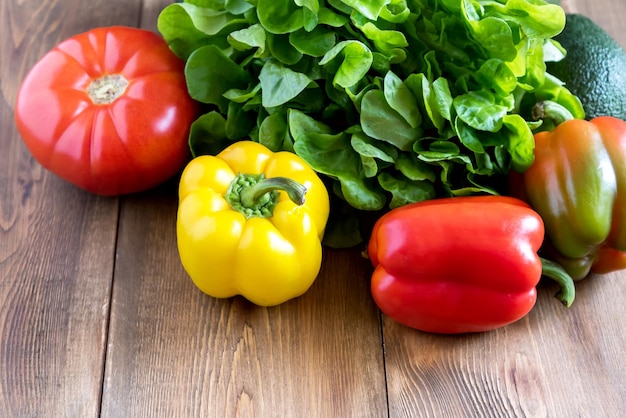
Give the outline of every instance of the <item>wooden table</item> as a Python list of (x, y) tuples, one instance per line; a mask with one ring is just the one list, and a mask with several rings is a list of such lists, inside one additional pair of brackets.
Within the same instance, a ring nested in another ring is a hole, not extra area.
[[(255, 307), (239, 299), (215, 300), (197, 291), (180, 265), (175, 241), (176, 185), (173, 181), (149, 192), (118, 198), (97, 197), (82, 191), (48, 173), (34, 161), (18, 137), (12, 118), (17, 89), (25, 73), (47, 50), (66, 37), (99, 26), (118, 24), (156, 29), (156, 18), (167, 0), (1, 0), (0, 13), (0, 417), (387, 417), (485, 417), (489, 416), (560, 417), (619, 417), (626, 411), (626, 272), (591, 277), (578, 285), (576, 303), (568, 310), (556, 301), (551, 285), (541, 285), (537, 305), (526, 318), (505, 328), (483, 334), (448, 336), (426, 334), (399, 325), (379, 313), (369, 294), (370, 265), (356, 250), (325, 250), (323, 268), (314, 286), (303, 297), (270, 309)], [(626, 8), (622, 0), (572, 0), (563, 7), (589, 15), (626, 47)]]

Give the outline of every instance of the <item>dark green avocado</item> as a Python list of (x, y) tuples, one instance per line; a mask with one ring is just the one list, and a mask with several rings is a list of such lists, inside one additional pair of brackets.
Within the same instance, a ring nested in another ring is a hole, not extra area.
[(600, 116), (612, 116), (626, 120), (626, 52), (607, 32), (586, 16), (578, 14), (567, 14), (565, 29), (554, 38), (567, 50), (567, 57), (559, 62), (547, 62), (547, 71), (566, 83), (566, 87), (581, 100), (588, 119)]

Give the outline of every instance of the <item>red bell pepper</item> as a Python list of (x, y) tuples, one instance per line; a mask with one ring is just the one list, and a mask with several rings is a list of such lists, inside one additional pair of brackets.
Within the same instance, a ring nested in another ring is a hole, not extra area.
[(558, 295), (564, 304), (570, 306), (574, 297), (573, 281), (559, 266), (539, 257), (537, 253), (544, 239), (544, 228), (542, 218), (524, 202), (513, 197), (497, 196), (473, 196), (438, 199), (420, 202), (397, 208), (383, 215), (374, 226), (368, 246), (368, 255), (375, 269), (372, 275), (371, 289), (374, 300), (383, 313), (399, 323), (424, 331), (438, 333), (459, 333), (488, 331), (509, 324), (526, 316), (535, 304), (537, 295), (536, 287), (543, 273), (559, 282), (562, 290)]

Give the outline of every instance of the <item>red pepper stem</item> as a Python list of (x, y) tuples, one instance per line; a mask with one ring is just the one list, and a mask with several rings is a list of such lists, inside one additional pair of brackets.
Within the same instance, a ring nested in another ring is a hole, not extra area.
[(553, 261), (541, 257), (542, 267), (542, 275), (553, 280), (558, 284), (560, 288), (559, 292), (555, 295), (566, 307), (570, 307), (575, 299), (575, 286), (574, 281), (561, 265)]
[(550, 120), (556, 126), (568, 120), (575, 119), (572, 113), (562, 105), (550, 100), (544, 100), (546, 101), (541, 101), (535, 104), (532, 109), (532, 115), (535, 120)]

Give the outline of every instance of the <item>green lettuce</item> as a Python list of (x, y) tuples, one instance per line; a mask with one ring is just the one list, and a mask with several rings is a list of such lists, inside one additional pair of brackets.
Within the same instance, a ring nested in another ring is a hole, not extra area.
[[(576, 118), (585, 116), (579, 100), (568, 91), (561, 81), (546, 72), (546, 61), (562, 60), (566, 51), (552, 38), (561, 32), (566, 22), (562, 7), (543, 0), (188, 0), (166, 6), (159, 15), (158, 28), (174, 53), (186, 61), (186, 77), (190, 96), (206, 105), (206, 111), (192, 126), (189, 142), (192, 154), (216, 153), (234, 141), (249, 138), (276, 150), (294, 151), (323, 176), (333, 194), (333, 215), (345, 217), (350, 210), (360, 212), (382, 211), (414, 202), (444, 196), (502, 193), (503, 180), (510, 170), (524, 171), (533, 161), (534, 132), (543, 127), (531, 117), (531, 107), (539, 100), (553, 99), (567, 108)], [(333, 222), (349, 240), (344, 245), (354, 244), (361, 235), (345, 233), (347, 223)], [(328, 239), (335, 243), (342, 241), (330, 231)]]

